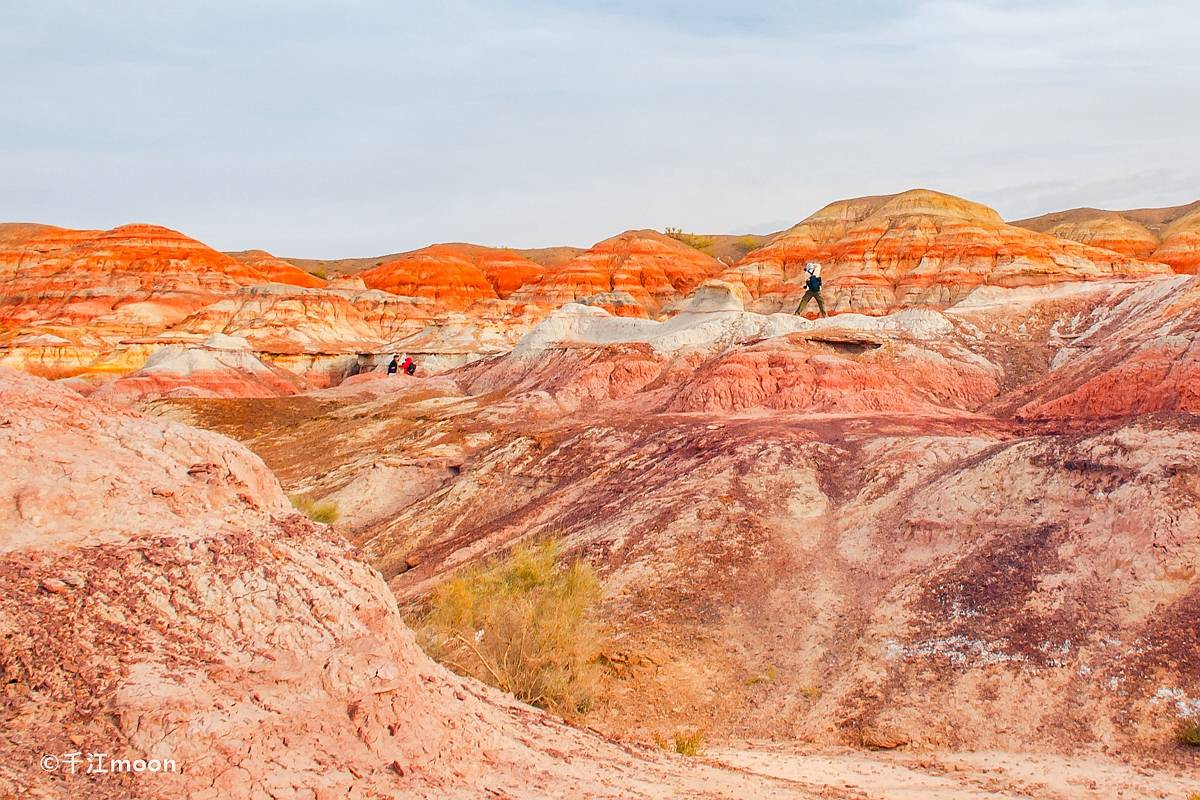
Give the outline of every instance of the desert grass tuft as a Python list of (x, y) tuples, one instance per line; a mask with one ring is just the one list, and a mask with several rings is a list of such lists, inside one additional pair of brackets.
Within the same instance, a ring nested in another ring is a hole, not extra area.
[(658, 735), (654, 737), (656, 745), (661, 749), (690, 757), (700, 754), (704, 739), (704, 734), (703, 730), (698, 729), (690, 733), (679, 731), (672, 734), (669, 739)]
[(1177, 728), (1175, 733), (1176, 739), (1179, 743), (1189, 747), (1200, 748), (1200, 718), (1192, 718), (1181, 721)]
[(602, 672), (596, 660), (604, 642), (597, 628), (588, 620), (588, 611), (600, 598), (599, 581), (590, 566), (579, 560), (559, 565), (560, 547), (554, 539), (536, 543), (516, 546), (507, 557), (487, 562), (446, 581), (434, 590), (427, 614), (417, 625), (418, 640), (429, 655), (460, 673), (469, 675), (513, 694), (522, 701), (568, 716), (587, 711), (594, 702)]
[(337, 504), (331, 501), (319, 501), (305, 495), (290, 495), (289, 498), (294, 508), (316, 522), (326, 524), (333, 524), (339, 518), (340, 514)]
[(743, 680), (743, 685), (748, 686), (752, 686), (764, 683), (773, 683), (778, 680), (779, 674), (778, 669), (773, 665), (769, 665), (763, 672), (754, 674), (749, 676)]

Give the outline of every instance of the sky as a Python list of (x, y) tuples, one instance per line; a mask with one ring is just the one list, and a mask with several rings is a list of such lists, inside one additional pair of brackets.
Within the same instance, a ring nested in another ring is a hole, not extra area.
[(1076, 206), (1126, 208), (1180, 204), (1200, 199), (1200, 6), (1195, 0), (990, 2), (986, 0), (845, 0), (825, 3), (692, 0), (441, 0), (437, 2), (150, 0), (92, 2), (2, 0), (0, 21), (0, 219), (102, 229), (134, 221), (167, 225), (224, 250), (263, 248), (290, 257), (332, 258), (384, 254), (446, 240), (507, 246), (588, 245), (626, 229), (671, 226), (699, 232), (760, 233), (783, 229), (837, 199), (927, 187), (992, 205), (1008, 220)]

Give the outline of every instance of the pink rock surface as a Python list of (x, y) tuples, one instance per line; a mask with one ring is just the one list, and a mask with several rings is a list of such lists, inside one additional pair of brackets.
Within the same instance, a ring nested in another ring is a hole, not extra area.
[[(1169, 739), (1180, 713), (1200, 698), (1194, 659), (1200, 546), (1196, 418), (1184, 407), (1197, 302), (1192, 278), (1172, 277), (1141, 282), (1097, 281), (1086, 286), (991, 288), (944, 312), (914, 309), (883, 317), (844, 315), (815, 323), (743, 312), (731, 293), (709, 283), (702, 302), (663, 322), (612, 317), (593, 307), (565, 306), (539, 325), (513, 352), (415, 386), (321, 395), (339, 405), (253, 441), (288, 484), (351, 499), (364, 509), (387, 504), (402, 486), (405, 502), (351, 520), (358, 540), (404, 602), (416, 605), (447, 575), (530, 536), (553, 535), (600, 570), (607, 591), (601, 617), (618, 635), (610, 656), (622, 678), (589, 720), (603, 730), (626, 731), (635, 718), (642, 736), (702, 723), (714, 736), (799, 738), (824, 745), (907, 742), (906, 747), (1061, 752), (1107, 749), (1126, 758), (1184, 759)], [(1118, 393), (1111, 382), (1057, 413), (1042, 411), (1140, 350), (1154, 353), (1164, 381), (1141, 372)], [(366, 426), (369, 443), (352, 435)]]
[[(336, 533), (293, 512), (272, 475), (257, 457), (222, 436), (128, 413), (31, 377), (0, 368), (0, 447), (7, 464), (0, 476), (0, 668), (5, 681), (0, 703), (0, 795), (54, 798), (335, 798), (582, 797), (752, 796), (774, 798), (815, 796), (792, 782), (747, 776), (701, 764), (685, 770), (679, 762), (582, 733), (430, 662), (415, 645), (383, 580)], [(108, 758), (172, 760), (177, 769), (155, 774), (46, 770), (42, 757), (102, 753)]]

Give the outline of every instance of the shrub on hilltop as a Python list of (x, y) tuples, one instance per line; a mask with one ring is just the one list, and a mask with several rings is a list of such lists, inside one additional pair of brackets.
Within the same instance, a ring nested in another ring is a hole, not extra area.
[(711, 249), (714, 243), (714, 239), (710, 237), (684, 232), (678, 228), (667, 227), (663, 232), (668, 236), (703, 252), (706, 252)]

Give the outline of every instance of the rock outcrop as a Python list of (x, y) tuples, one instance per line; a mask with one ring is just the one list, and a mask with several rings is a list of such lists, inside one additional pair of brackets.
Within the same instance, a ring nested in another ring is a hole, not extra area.
[[(260, 357), (296, 373), (311, 373), (311, 383), (322, 386), (338, 379), (357, 352), (371, 352), (391, 340), (423, 330), (445, 311), (428, 298), (404, 297), (368, 288), (354, 278), (329, 284), (261, 250), (225, 255), (176, 232), (153, 226), (127, 226), (106, 232), (74, 231), (35, 225), (0, 226), (0, 363), (52, 378), (81, 376), (98, 383), (142, 368), (150, 354), (163, 347), (196, 345), (213, 333), (246, 338)], [(499, 266), (492, 271), (502, 281), (506, 271)]]
[(1097, 298), (1082, 294), (1062, 310), (1054, 333), (1061, 343), (1048, 373), (1009, 396), (1002, 407), (1026, 418), (1090, 419), (1118, 419), (1157, 412), (1186, 412), (1200, 415), (1200, 280), (1181, 276), (1172, 280), (1128, 286)]
[(0, 324), (9, 329), (33, 323), (43, 326), (105, 325), (122, 332), (143, 333), (173, 324), (195, 309), (243, 285), (266, 281), (257, 271), (176, 232), (156, 226), (130, 225), (107, 231), (73, 231), (50, 229), (0, 250), (0, 284), (5, 292), (0, 308)]
[(759, 311), (793, 310), (804, 290), (803, 266), (811, 259), (822, 263), (826, 302), (831, 311), (852, 311), (875, 314), (906, 306), (946, 307), (962, 299), (975, 288), (986, 285), (1007, 287), (1032, 286), (1100, 279), (1146, 277), (1170, 272), (1165, 266), (1005, 224), (994, 210), (973, 202), (927, 190), (913, 190), (898, 195), (855, 199), (831, 204), (775, 238), (723, 273), (722, 279), (743, 284), (755, 299), (752, 308)]
[(258, 458), (223, 437), (83, 400), (66, 389), (0, 367), (0, 448), (8, 467), (0, 473), (0, 718), (0, 793), (9, 796), (116, 798), (387, 797), (639, 798), (681, 796), (793, 798), (816, 797), (795, 783), (677, 762), (580, 732), (479, 684), (450, 675), (419, 652), (384, 582), (341, 537), (293, 512), (274, 478)]
[(284, 396), (298, 393), (306, 385), (302, 378), (260, 360), (251, 349), (250, 343), (244, 338), (214, 334), (200, 343), (185, 345), (170, 345), (155, 351), (141, 369), (100, 386), (92, 395), (96, 398), (123, 405), (169, 397), (196, 397), (219, 398)]
[(278, 355), (352, 353), (373, 350), (388, 339), (421, 329), (436, 314), (428, 302), (395, 296), (385, 292), (334, 288), (308, 289), (275, 285), (244, 287), (225, 298), (206, 306), (180, 322), (173, 330), (193, 334), (222, 333), (246, 338), (260, 352)]

